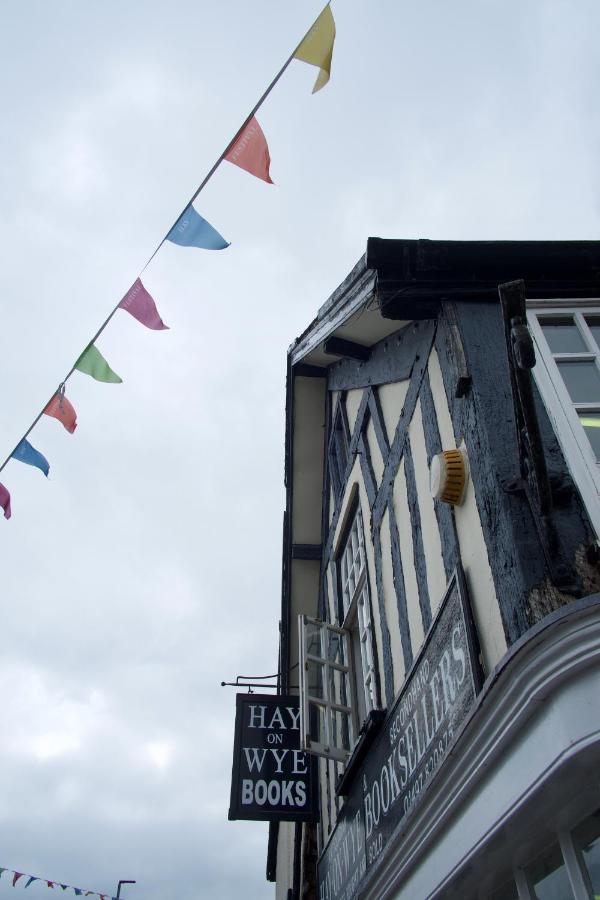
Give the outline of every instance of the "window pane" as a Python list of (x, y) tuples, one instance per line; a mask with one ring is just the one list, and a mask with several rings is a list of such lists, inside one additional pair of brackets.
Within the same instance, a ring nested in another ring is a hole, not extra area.
[(306, 680), (309, 696), (321, 699), (325, 699), (324, 686), (324, 665), (310, 660), (306, 662), (307, 672), (307, 676)]
[(590, 879), (593, 895), (600, 895), (600, 811), (583, 821), (574, 831), (573, 836), (575, 844), (581, 851)]
[(306, 622), (305, 627), (306, 652), (308, 654), (322, 658), (323, 655), (321, 647), (321, 628), (317, 625), (315, 625), (310, 622)]
[(567, 873), (559, 846), (555, 845), (528, 868), (528, 873), (532, 883), (536, 900), (574, 900)]
[(585, 318), (586, 322), (599, 349), (600, 349), (600, 317), (596, 316), (586, 316)]
[(581, 403), (591, 403), (600, 402), (600, 374), (594, 362), (558, 362), (557, 364), (572, 400)]
[(552, 353), (567, 353), (586, 352), (588, 349), (585, 344), (580, 332), (571, 316), (556, 318), (546, 318), (540, 317), (539, 319), (542, 330)]
[(328, 628), (327, 637), (327, 658), (329, 662), (338, 665), (347, 667), (347, 654), (345, 646), (346, 640), (345, 635), (334, 631)]
[(332, 703), (339, 705), (350, 707), (349, 682), (349, 677), (347, 672), (334, 668), (330, 668), (330, 698)]
[(313, 702), (309, 702), (309, 734), (312, 741), (323, 744), (327, 744), (326, 715), (326, 708)]
[(488, 894), (485, 895), (488, 900), (518, 900), (518, 892), (514, 879), (511, 879), (488, 895)]
[(337, 747), (341, 747), (345, 750), (350, 751), (351, 745), (350, 720), (349, 714), (341, 711), (336, 710), (332, 712), (332, 718), (333, 744)]
[(581, 423), (589, 440), (596, 457), (600, 462), (600, 414), (594, 413), (589, 413), (579, 412), (579, 418)]

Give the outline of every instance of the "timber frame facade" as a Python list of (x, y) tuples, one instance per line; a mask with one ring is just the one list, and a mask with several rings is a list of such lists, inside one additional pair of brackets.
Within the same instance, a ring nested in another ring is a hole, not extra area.
[[(276, 883), (276, 900), (453, 897), (471, 900), (547, 897), (542, 885), (564, 883), (575, 900), (592, 897), (600, 877), (600, 700), (590, 712), (600, 681), (600, 576), (598, 544), (599, 496), (571, 453), (572, 435), (561, 433), (555, 397), (574, 402), (569, 414), (590, 470), (598, 463), (593, 451), (600, 409), (600, 242), (455, 242), (368, 239), (366, 253), (288, 351), (280, 664), (282, 694), (300, 692), (305, 748), (316, 756), (320, 797), (319, 823), (271, 823), (266, 876)], [(464, 499), (456, 505), (432, 497), (429, 480), (433, 458), (458, 448), (467, 460)], [(560, 381), (558, 394), (547, 386)]]

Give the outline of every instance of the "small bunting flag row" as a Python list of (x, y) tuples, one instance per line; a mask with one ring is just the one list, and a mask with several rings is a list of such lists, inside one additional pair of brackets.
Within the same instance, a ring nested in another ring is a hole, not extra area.
[[(313, 92), (317, 92), (329, 81), (336, 28), (329, 3), (323, 10), (265, 92), (232, 140), (203, 181), (190, 201), (142, 269), (142, 274), (166, 240), (180, 246), (214, 250), (224, 250), (231, 245), (210, 223), (199, 214), (193, 204), (200, 192), (222, 162), (227, 161), (269, 184), (273, 184), (270, 174), (271, 159), (266, 138), (255, 114), (294, 58), (319, 68)], [(85, 348), (59, 387), (12, 452), (0, 467), (0, 473), (11, 458), (40, 469), (47, 478), (50, 468), (48, 461), (40, 451), (34, 448), (27, 438), (43, 414), (57, 419), (71, 435), (77, 427), (77, 416), (74, 408), (65, 395), (65, 383), (76, 370), (102, 383), (122, 383), (121, 377), (113, 370), (96, 345), (96, 341), (119, 308), (124, 310), (150, 330), (169, 330), (159, 314), (155, 301), (142, 283), (140, 275), (112, 311), (94, 337)], [(7, 520), (11, 517), (11, 497), (7, 488), (0, 483), (0, 505)], [(15, 871), (13, 885), (23, 875)], [(27, 887), (35, 879), (31, 875)]]
[(59, 887), (63, 891), (72, 890), (76, 896), (97, 896), (103, 900), (117, 900), (109, 894), (103, 894), (99, 892), (83, 889), (59, 882), (50, 880), (39, 876), (29, 875), (15, 870), (11, 870), (5, 867), (0, 867), (0, 880), (6, 871), (12, 883), (12, 887), (15, 887), (21, 878), (26, 878), (27, 880), (24, 884), (24, 889), (29, 888), (31, 884), (35, 882), (45, 883), (50, 890)]

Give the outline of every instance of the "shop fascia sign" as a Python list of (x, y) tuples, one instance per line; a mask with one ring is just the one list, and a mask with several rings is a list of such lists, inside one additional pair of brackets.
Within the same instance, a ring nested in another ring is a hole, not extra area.
[(236, 719), (229, 819), (280, 821), (314, 821), (317, 816), (317, 778), (316, 762), (309, 754), (300, 749), (300, 709), (298, 696), (275, 695), (237, 694), (236, 699)]
[(433, 777), (443, 764), (474, 704), (482, 683), (475, 630), (466, 596), (466, 590), (462, 572), (456, 571), (448, 585), (444, 598), (426, 637), (423, 647), (407, 677), (405, 685), (388, 714), (377, 737), (355, 775), (333, 832), (320, 858), (318, 866), (319, 900), (353, 900), (383, 857), (396, 831), (419, 804)]

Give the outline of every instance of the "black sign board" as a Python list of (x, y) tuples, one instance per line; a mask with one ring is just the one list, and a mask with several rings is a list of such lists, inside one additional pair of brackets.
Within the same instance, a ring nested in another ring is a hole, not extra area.
[(481, 682), (474, 631), (461, 572), (456, 572), (451, 579), (444, 598), (422, 648), (407, 677), (404, 687), (386, 718), (380, 733), (366, 755), (353, 781), (349, 795), (318, 865), (319, 900), (353, 900), (373, 868), (384, 855), (393, 834), (404, 818), (415, 807), (448, 754), (458, 732), (474, 704)]
[(300, 748), (300, 709), (298, 697), (277, 695), (237, 694), (236, 699), (236, 720), (229, 819), (296, 821), (314, 821), (317, 817), (317, 774), (316, 761)]

